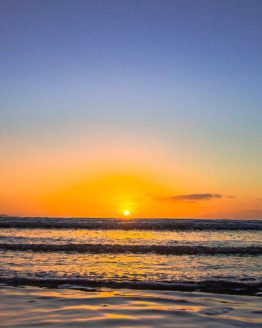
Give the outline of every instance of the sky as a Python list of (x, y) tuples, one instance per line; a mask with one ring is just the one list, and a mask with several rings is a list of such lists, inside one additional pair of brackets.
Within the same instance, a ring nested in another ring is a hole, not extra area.
[(262, 218), (262, 19), (262, 2), (258, 0), (74, 0), (0, 0), (0, 213), (12, 215), (31, 216), (122, 217), (124, 211), (129, 211), (131, 217)]

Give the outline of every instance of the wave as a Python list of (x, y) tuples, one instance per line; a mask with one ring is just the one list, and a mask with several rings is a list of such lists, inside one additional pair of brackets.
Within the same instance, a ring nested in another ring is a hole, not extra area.
[(0, 249), (4, 250), (17, 251), (49, 252), (73, 252), (82, 253), (105, 254), (134, 253), (136, 254), (141, 253), (143, 254), (150, 253), (165, 255), (250, 255), (255, 256), (262, 255), (262, 246), (232, 247), (217, 247), (190, 245), (173, 245), (169, 246), (163, 245), (132, 245), (110, 244), (52, 244), (54, 245), (46, 244), (16, 244), (0, 243)]
[(86, 291), (97, 291), (90, 288), (134, 289), (147, 290), (159, 290), (182, 291), (197, 291), (210, 293), (227, 294), (250, 295), (254, 295), (261, 296), (262, 282), (237, 282), (225, 280), (215, 280), (193, 281), (177, 281), (171, 282), (159, 281), (153, 282), (149, 281), (145, 282), (137, 281), (109, 281), (92, 280), (80, 278), (47, 278), (49, 279), (41, 278), (24, 278), (16, 277), (10, 278), (0, 277), (0, 284), (4, 284), (16, 286), (23, 286), (28, 285), (33, 286), (53, 288), (76, 289)]
[(262, 231), (262, 220), (233, 220), (225, 219), (221, 220), (215, 219), (132, 219), (128, 220), (114, 219), (104, 219), (70, 218), (63, 218), (15, 217), (0, 217), (0, 228), (22, 228), (61, 229), (99, 229), (103, 230), (110, 229), (133, 230), (155, 230), (159, 231), (192, 230), (258, 230)]

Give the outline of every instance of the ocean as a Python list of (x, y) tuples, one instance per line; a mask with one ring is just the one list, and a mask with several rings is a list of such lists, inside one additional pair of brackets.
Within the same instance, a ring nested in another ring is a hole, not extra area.
[(78, 286), (79, 288), (96, 287), (181, 291), (190, 291), (261, 296), (262, 290), (262, 221), (254, 220), (206, 220), (178, 219), (105, 219), (61, 218), (38, 218), (0, 217), (0, 282), (9, 285), (27, 285), (51, 287), (66, 286)]

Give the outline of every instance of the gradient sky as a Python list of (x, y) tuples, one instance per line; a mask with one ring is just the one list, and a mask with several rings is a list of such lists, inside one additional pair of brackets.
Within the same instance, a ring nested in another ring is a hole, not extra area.
[(262, 1), (258, 0), (72, 0), (0, 0), (0, 181), (0, 212), (13, 215), (109, 217), (120, 217), (125, 209), (130, 210), (133, 217), (191, 217), (262, 218)]

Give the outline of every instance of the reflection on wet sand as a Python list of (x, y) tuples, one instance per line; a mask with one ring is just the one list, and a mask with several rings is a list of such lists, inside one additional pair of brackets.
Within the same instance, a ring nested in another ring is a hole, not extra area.
[(38, 326), (59, 327), (141, 327), (150, 328), (159, 327), (163, 328), (180, 327), (246, 327), (261, 327), (262, 321), (262, 303), (259, 297), (240, 296), (174, 292), (146, 291), (132, 291), (128, 290), (116, 291), (107, 289), (88, 292), (66, 289), (49, 289), (28, 287), (22, 288), (2, 286), (0, 291), (2, 300), (0, 307), (0, 313), (1, 327), (34, 327)]

